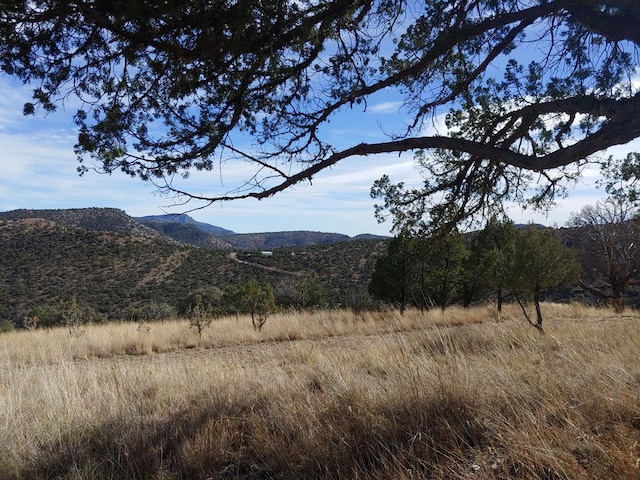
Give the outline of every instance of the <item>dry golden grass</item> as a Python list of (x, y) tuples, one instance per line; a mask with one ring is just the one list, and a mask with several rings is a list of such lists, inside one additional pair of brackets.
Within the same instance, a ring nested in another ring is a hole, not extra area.
[(207, 330), (199, 346), (196, 333), (180, 321), (139, 326), (128, 324), (89, 327), (72, 338), (66, 330), (19, 332), (0, 335), (0, 479), (259, 479), (274, 478), (373, 479), (470, 478), (611, 479), (640, 478), (640, 317), (633, 311), (622, 317), (576, 305), (543, 305), (547, 332), (543, 337), (523, 320), (517, 309), (510, 306), (497, 324), (492, 308), (456, 309), (419, 314), (326, 312), (272, 317), (260, 334), (253, 332), (248, 318), (220, 320)]
[(452, 308), (443, 313), (437, 310), (427, 312), (423, 315), (415, 311), (400, 316), (398, 312), (363, 312), (355, 315), (347, 310), (332, 310), (313, 313), (279, 314), (270, 317), (262, 332), (255, 332), (249, 317), (229, 317), (214, 321), (211, 326), (205, 329), (201, 339), (197, 336), (197, 330), (189, 327), (188, 321), (180, 319), (155, 323), (111, 323), (107, 325), (84, 326), (72, 331), (63, 328), (39, 330), (30, 332), (20, 331), (9, 332), (0, 337), (1, 360), (15, 366), (50, 364), (92, 358), (106, 358), (127, 355), (136, 356), (196, 349), (205, 349), (269, 341), (312, 339), (349, 334), (371, 334), (409, 330), (426, 325), (456, 325), (486, 321), (490, 316), (491, 309), (480, 308), (471, 310)]

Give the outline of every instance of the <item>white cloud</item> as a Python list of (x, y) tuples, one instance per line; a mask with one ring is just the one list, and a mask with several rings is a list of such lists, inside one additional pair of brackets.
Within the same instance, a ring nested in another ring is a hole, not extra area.
[(369, 113), (376, 114), (382, 114), (397, 113), (403, 104), (403, 102), (399, 101), (391, 101), (385, 102), (378, 103), (374, 105), (367, 110)]
[[(47, 129), (35, 131), (23, 127), (18, 135), (0, 131), (0, 142), (3, 146), (0, 156), (4, 172), (0, 180), (0, 211), (22, 208), (33, 209), (99, 207), (121, 208), (133, 216), (186, 211), (198, 205), (192, 202), (185, 204), (175, 203), (172, 199), (160, 196), (152, 185), (119, 173), (104, 176), (91, 171), (81, 178), (76, 171), (77, 163), (73, 150), (73, 136), (57, 124), (50, 124)], [(350, 168), (335, 167), (333, 176), (330, 171), (317, 176), (312, 185), (302, 184), (264, 201), (249, 200), (226, 203), (191, 212), (194, 218), (240, 232), (291, 230), (309, 230), (338, 232), (353, 235), (364, 233), (388, 234), (388, 226), (378, 226), (373, 216), (373, 202), (369, 197), (372, 178), (381, 171), (380, 165), (370, 159), (362, 159), (368, 167), (364, 175), (356, 173), (363, 164), (355, 158)], [(249, 164), (241, 163), (228, 164), (223, 168), (222, 181), (219, 172), (195, 172), (186, 180), (179, 180), (177, 185), (195, 193), (204, 193), (228, 191), (253, 172)], [(31, 120), (18, 118), (17, 124)], [(389, 169), (399, 168), (390, 164)]]

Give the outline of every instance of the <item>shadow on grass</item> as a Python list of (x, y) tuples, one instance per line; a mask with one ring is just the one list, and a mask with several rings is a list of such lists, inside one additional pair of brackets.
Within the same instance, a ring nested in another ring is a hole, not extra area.
[(405, 405), (391, 411), (378, 411), (367, 409), (360, 399), (348, 395), (335, 397), (323, 409), (312, 414), (310, 418), (280, 424), (267, 400), (252, 406), (202, 406), (195, 403), (179, 411), (164, 413), (162, 419), (144, 418), (137, 421), (109, 419), (99, 424), (70, 431), (55, 444), (42, 446), (37, 456), (20, 472), (8, 478), (12, 480), (31, 478), (52, 479), (214, 479), (385, 478), (393, 472), (411, 471), (414, 478), (427, 478), (439, 457), (479, 446), (485, 442), (485, 434), (465, 404)]
[[(477, 409), (473, 398), (453, 395), (424, 398), (416, 397), (395, 405), (377, 406), (364, 402), (353, 392), (335, 393), (324, 398), (320, 406), (278, 414), (284, 406), (273, 399), (263, 398), (254, 403), (218, 404), (210, 399), (196, 401), (180, 410), (162, 413), (162, 420), (149, 417), (132, 420), (108, 419), (99, 424), (71, 431), (54, 444), (43, 446), (27, 468), (3, 478), (10, 480), (35, 479), (74, 479), (184, 480), (345, 479), (393, 478), (398, 480), (437, 478), (532, 478), (551, 480), (574, 478), (593, 478), (593, 472), (616, 473), (611, 478), (630, 478), (608, 458), (593, 456), (593, 448), (579, 442), (557, 454), (562, 466), (552, 458), (526, 456), (524, 451), (510, 449), (497, 433), (476, 417)], [(325, 393), (318, 391), (310, 394), (322, 397)], [(624, 437), (614, 439), (619, 443)]]

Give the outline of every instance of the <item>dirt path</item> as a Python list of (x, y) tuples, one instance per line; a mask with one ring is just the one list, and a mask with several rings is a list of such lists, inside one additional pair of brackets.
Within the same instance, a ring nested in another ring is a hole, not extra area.
[(304, 358), (312, 352), (320, 352), (324, 355), (341, 355), (345, 352), (353, 353), (372, 349), (377, 345), (395, 346), (396, 349), (402, 349), (401, 345), (406, 345), (409, 337), (414, 336), (424, 329), (413, 329), (405, 331), (379, 331), (346, 333), (336, 335), (286, 339), (255, 339), (231, 341), (217, 345), (198, 348), (180, 348), (175, 350), (155, 352), (141, 355), (116, 355), (108, 357), (90, 357), (73, 360), (77, 366), (94, 367), (100, 365), (134, 365), (174, 363), (184, 361), (197, 362), (204, 358), (208, 362), (216, 362), (247, 365), (279, 362), (288, 359)]
[[(333, 351), (338, 356), (346, 352), (370, 351), (383, 346), (402, 354), (407, 346), (415, 343), (416, 339), (430, 338), (437, 331), (475, 329), (480, 324), (466, 325), (435, 325), (412, 328), (406, 330), (357, 332), (306, 338), (292, 338), (232, 340), (222, 344), (200, 348), (180, 348), (175, 350), (158, 352), (142, 355), (119, 355), (111, 357), (92, 357), (74, 360), (74, 364), (87, 366), (105, 364), (144, 364), (180, 362), (181, 360), (196, 361), (200, 358), (230, 364), (239, 364), (246, 365), (278, 362), (293, 358), (303, 359), (313, 351), (321, 351), (325, 355), (331, 356)], [(581, 323), (597, 323), (610, 322), (620, 324), (621, 318), (617, 316), (582, 319)], [(502, 324), (512, 323), (525, 330), (531, 330), (521, 317), (502, 321)], [(574, 323), (576, 318), (554, 319), (557, 328), (563, 321)], [(629, 315), (628, 320), (636, 321), (637, 316)]]
[(161, 264), (150, 271), (141, 279), (138, 286), (140, 287), (152, 282), (161, 282), (167, 278), (178, 268), (182, 265), (182, 263), (188, 255), (188, 251), (179, 251), (172, 254), (164, 260)]
[(303, 272), (295, 272), (279, 269), (275, 267), (268, 266), (239, 259), (236, 252), (229, 253), (229, 258), (234, 261), (241, 264), (250, 266), (273, 272), (292, 276), (301, 277), (306, 274)]

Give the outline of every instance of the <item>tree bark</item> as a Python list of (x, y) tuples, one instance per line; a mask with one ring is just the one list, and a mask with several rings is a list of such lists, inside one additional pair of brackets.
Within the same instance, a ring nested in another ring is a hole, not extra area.
[(624, 302), (623, 298), (624, 288), (620, 289), (619, 284), (616, 288), (616, 283), (612, 282), (611, 285), (613, 294), (609, 295), (595, 288), (585, 284), (582, 280), (579, 283), (582, 289), (598, 298), (602, 299), (606, 303), (611, 305), (616, 313), (622, 313), (624, 310)]

